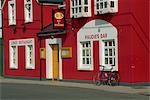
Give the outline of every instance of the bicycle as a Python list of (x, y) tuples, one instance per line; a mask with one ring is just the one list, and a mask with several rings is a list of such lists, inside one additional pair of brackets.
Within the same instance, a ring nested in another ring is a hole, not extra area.
[(112, 72), (111, 73), (108, 79), (108, 85), (115, 86), (117, 85), (118, 87), (120, 78), (118, 71), (114, 71)]
[(93, 83), (97, 85), (103, 85), (101, 84), (106, 85), (111, 85), (109, 86), (119, 85), (119, 79), (120, 79), (118, 71), (113, 71), (113, 67), (111, 66), (112, 67), (108, 70), (105, 70), (106, 66), (100, 65), (100, 68), (102, 68), (101, 71), (97, 72), (94, 76), (93, 74)]

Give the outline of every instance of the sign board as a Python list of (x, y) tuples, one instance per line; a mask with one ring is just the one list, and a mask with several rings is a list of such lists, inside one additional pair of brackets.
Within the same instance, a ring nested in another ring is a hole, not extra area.
[(72, 47), (64, 47), (60, 50), (62, 50), (61, 53), (62, 58), (71, 58), (72, 56)]
[(9, 44), (12, 46), (21, 46), (30, 45), (34, 45), (34, 38), (29, 38), (31, 39), (19, 39), (13, 40), (9, 40)]
[(46, 59), (46, 49), (44, 48), (40, 48), (40, 59)]
[(63, 9), (53, 9), (52, 12), (53, 28), (56, 29), (65, 29), (65, 10)]

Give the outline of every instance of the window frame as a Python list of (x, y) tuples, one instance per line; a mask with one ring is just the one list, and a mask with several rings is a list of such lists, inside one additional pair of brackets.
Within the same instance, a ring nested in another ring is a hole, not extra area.
[[(18, 46), (8, 45), (10, 46), (9, 53), (9, 59), (10, 69), (18, 69)], [(14, 62), (14, 54), (13, 56), (14, 52), (13, 49), (14, 51), (13, 47), (15, 47), (15, 58), (16, 62), (14, 64), (13, 60)]]
[(115, 2), (114, 1), (110, 1), (110, 7), (115, 7)]
[[(94, 8), (94, 14), (96, 15), (110, 13), (114, 13), (118, 12), (118, 0), (95, 0), (94, 3), (95, 7)], [(112, 1), (113, 3), (113, 8), (111, 5)], [(100, 5), (99, 6), (99, 7), (96, 6)], [(101, 6), (102, 4), (103, 6), (104, 7)], [(106, 6), (107, 6), (107, 7), (106, 8)]]
[[(9, 22), (9, 25), (16, 25), (16, 0), (11, 0), (11, 1), (8, 1), (8, 18), (9, 18), (9, 21), (8, 22)], [(11, 4), (14, 4), (14, 8), (11, 7)], [(14, 10), (14, 12), (13, 11)], [(13, 14), (14, 13), (14, 14)], [(14, 18), (13, 18), (14, 17)]]
[[(103, 40), (99, 43), (101, 44), (100, 49), (100, 65), (109, 66), (113, 66), (113, 70), (118, 71), (118, 53), (117, 44), (117, 40), (115, 39), (107, 39)], [(108, 45), (110, 41), (111, 42), (113, 43), (112, 46), (110, 46)], [(106, 59), (104, 58), (108, 58), (108, 64), (106, 64)], [(111, 65), (109, 59), (112, 58), (112, 63)], [(109, 50), (112, 50), (111, 56)], [(108, 42), (107, 45), (106, 47), (105, 44), (105, 43)], [(105, 53), (105, 51), (106, 50), (109, 52)]]
[(70, 17), (73, 18), (87, 17), (91, 17), (91, 0), (86, 0), (87, 2), (87, 4), (85, 4), (85, 0), (70, 0)]
[[(91, 41), (82, 41), (79, 43), (78, 54), (78, 70), (93, 70), (94, 69), (93, 66), (93, 42)], [(83, 42), (85, 44), (89, 42), (90, 43), (90, 47), (87, 47), (83, 48)], [(86, 59), (85, 61), (86, 63), (87, 58), (89, 59), (89, 64), (85, 63), (84, 64), (83, 62), (83, 58)], [(89, 56), (86, 55), (86, 51), (87, 53), (86, 49), (87, 50), (90, 51)], [(85, 50), (85, 55), (83, 55), (83, 50)]]
[[(25, 46), (26, 58), (26, 69), (35, 69), (35, 49), (34, 44), (29, 44), (31, 45), (27, 45)], [(32, 46), (32, 57), (30, 57), (30, 52), (31, 54), (29, 46)], [(32, 61), (32, 63), (30, 63), (30, 58)]]
[[(113, 66), (114, 65), (115, 67), (115, 60), (113, 59), (116, 59), (115, 54), (116, 54), (115, 49), (115, 45), (114, 40), (107, 40), (102, 42), (104, 42), (104, 44), (107, 43), (107, 46), (104, 45), (104, 59), (105, 60), (107, 57), (108, 59), (108, 63), (106, 64), (106, 62), (106, 61), (103, 62), (105, 62), (104, 64), (106, 65), (110, 65)], [(110, 63), (110, 59), (112, 59), (112, 63)], [(107, 56), (105, 51), (105, 50), (107, 50)], [(112, 43), (112, 47), (110, 44), (108, 43)], [(110, 51), (111, 51), (111, 52), (110, 53)]]
[[(31, 2), (27, 2), (27, 0), (24, 0), (24, 17), (25, 23), (32, 22), (33, 22), (33, 5), (32, 0), (29, 1)], [(26, 5), (30, 5), (31, 8), (30, 11), (26, 8)], [(29, 19), (29, 15), (30, 13), (30, 17)]]

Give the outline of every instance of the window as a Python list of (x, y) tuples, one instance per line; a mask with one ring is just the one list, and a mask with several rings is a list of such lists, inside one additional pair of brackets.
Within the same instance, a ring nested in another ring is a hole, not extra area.
[(88, 12), (88, 7), (84, 7), (84, 12)]
[(34, 50), (33, 45), (27, 45), (26, 48), (26, 68), (29, 69), (34, 69)]
[(108, 4), (107, 5), (107, 0), (95, 0), (95, 5), (97, 5), (95, 8), (95, 14), (102, 14), (106, 12)]
[(88, 5), (88, 0), (84, 0), (84, 4), (87, 5)]
[(80, 0), (70, 0), (70, 10), (71, 8), (70, 12), (70, 16), (72, 19), (72, 17), (76, 18), (83, 17), (90, 17), (91, 15), (91, 0), (82, 0), (84, 1)]
[(104, 2), (104, 7), (107, 8), (107, 2)]
[(101, 2), (100, 5), (100, 9), (103, 9), (103, 2)]
[(82, 48), (82, 64), (85, 65), (83, 64), (87, 65), (90, 65), (91, 63), (91, 46), (90, 42), (83, 42), (82, 44), (81, 42)]
[(18, 67), (18, 50), (17, 46), (10, 46), (10, 68), (13, 69), (17, 69)]
[(32, 22), (33, 18), (32, 7), (32, 0), (24, 0), (24, 12), (25, 22)]
[(104, 43), (104, 61), (105, 59), (104, 63), (105, 65), (109, 65), (116, 66), (116, 61), (115, 63), (116, 59), (116, 54), (115, 56), (116, 52), (115, 54), (116, 51), (115, 42), (114, 40), (106, 40), (108, 41), (103, 41)]
[(8, 13), (9, 21), (9, 25), (16, 25), (16, 5), (15, 0), (10, 0), (12, 1), (8, 1)]
[(93, 68), (92, 54), (92, 46), (90, 41), (86, 41), (88, 42), (80, 42), (80, 52), (78, 60), (79, 59), (80, 59), (80, 63), (79, 68), (81, 70), (92, 70)]
[(95, 15), (99, 14), (112, 13), (118, 12), (118, 0), (95, 0)]
[(78, 0), (75, 0), (76, 4), (77, 7), (78, 4)]
[(110, 7), (114, 7), (114, 1), (110, 1)]
[(98, 10), (99, 8), (99, 3), (96, 4), (97, 8)]
[(79, 0), (79, 5), (81, 5), (81, 0)]

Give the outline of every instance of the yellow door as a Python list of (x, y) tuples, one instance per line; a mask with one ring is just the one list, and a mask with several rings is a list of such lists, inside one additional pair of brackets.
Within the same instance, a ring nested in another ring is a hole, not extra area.
[(58, 56), (59, 52), (59, 49), (57, 44), (53, 44), (55, 45), (51, 45), (52, 49), (52, 53), (53, 63), (53, 80), (59, 80), (59, 54)]

